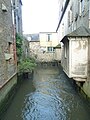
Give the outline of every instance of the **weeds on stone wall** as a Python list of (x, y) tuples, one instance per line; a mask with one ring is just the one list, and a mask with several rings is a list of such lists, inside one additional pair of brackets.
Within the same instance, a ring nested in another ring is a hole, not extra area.
[(17, 53), (16, 51), (18, 60), (19, 63), (20, 59), (22, 59), (22, 53), (23, 49), (22, 51), (22, 45), (23, 37), (16, 33), (16, 49)]
[(24, 74), (22, 75), (26, 76), (27, 75), (28, 77), (28, 73), (32, 73), (36, 66), (36, 63), (34, 59), (27, 57), (28, 58), (24, 58), (22, 53), (23, 51), (22, 46), (23, 44), (22, 43), (24, 38), (18, 34), (16, 34), (16, 46), (17, 54), (18, 62), (17, 60), (18, 64), (18, 75)]

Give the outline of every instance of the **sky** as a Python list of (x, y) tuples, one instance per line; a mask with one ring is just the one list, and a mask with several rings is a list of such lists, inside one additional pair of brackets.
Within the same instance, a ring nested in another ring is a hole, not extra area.
[(58, 24), (58, 0), (22, 0), (23, 5), (22, 7), (22, 11), (23, 27), (23, 33), (25, 34), (29, 34), (41, 32), (55, 32)]

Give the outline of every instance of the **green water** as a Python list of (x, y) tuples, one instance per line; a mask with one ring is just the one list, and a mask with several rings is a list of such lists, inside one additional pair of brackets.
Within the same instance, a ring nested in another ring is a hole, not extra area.
[(24, 80), (20, 88), (15, 96), (15, 97), (7, 111), (4, 117), (4, 120), (90, 120), (90, 113), (89, 104), (76, 90), (74, 84), (70, 82), (70, 80), (64, 73), (61, 68), (59, 70), (57, 67), (53, 66), (54, 67), (46, 66), (44, 67), (39, 67), (35, 70), (33, 79)]

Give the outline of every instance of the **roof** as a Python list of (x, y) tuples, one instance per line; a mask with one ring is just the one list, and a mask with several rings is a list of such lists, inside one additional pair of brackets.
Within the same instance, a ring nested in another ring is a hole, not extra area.
[(56, 32), (58, 31), (60, 25), (64, 15), (67, 8), (70, 0), (66, 0), (65, 3), (61, 16), (57, 27)]
[(58, 32), (39, 32), (39, 34), (51, 34), (56, 33)]
[(61, 41), (62, 42), (63, 42), (69, 38), (67, 37), (90, 37), (90, 29), (85, 27), (86, 26), (82, 26), (78, 28), (74, 31), (69, 34), (66, 35), (66, 37), (65, 35)]
[(73, 37), (85, 37), (90, 36), (90, 29), (83, 26), (80, 27), (71, 33), (66, 36)]
[(27, 39), (30, 38), (30, 40), (28, 41), (33, 42), (38, 42), (39, 40), (39, 34), (28, 34), (24, 35)]
[(61, 48), (61, 44), (59, 44), (54, 48)]

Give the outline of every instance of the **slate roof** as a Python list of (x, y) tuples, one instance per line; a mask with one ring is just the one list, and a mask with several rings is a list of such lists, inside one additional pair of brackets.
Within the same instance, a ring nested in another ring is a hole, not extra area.
[(31, 37), (31, 41), (39, 41), (39, 34), (32, 34), (30, 35)]
[(39, 40), (39, 34), (27, 34), (23, 35), (27, 38), (30, 37), (31, 38), (30, 42), (38, 42)]
[(74, 31), (70, 33), (63, 37), (64, 38), (60, 41), (62, 42), (66, 42), (64, 41), (68, 40), (68, 37), (90, 37), (90, 29), (83, 26), (82, 26), (78, 28)]
[(90, 36), (90, 29), (83, 26), (80, 27), (71, 33), (66, 36), (73, 37), (81, 37)]

